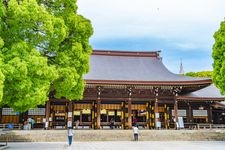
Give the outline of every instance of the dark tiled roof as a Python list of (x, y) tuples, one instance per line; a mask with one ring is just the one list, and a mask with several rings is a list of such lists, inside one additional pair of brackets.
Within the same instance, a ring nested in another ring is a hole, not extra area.
[(157, 81), (168, 82), (187, 81), (208, 80), (203, 78), (194, 78), (172, 73), (163, 64), (159, 55), (152, 55), (154, 54), (158, 54), (158, 52), (141, 52), (143, 53), (137, 52), (115, 52), (111, 51), (109, 52), (105, 51), (100, 54), (94, 52), (91, 57), (90, 62), (90, 72), (84, 76), (84, 80), (103, 80), (126, 81), (154, 81), (159, 82)]
[(216, 107), (217, 108), (223, 108), (224, 110), (225, 106), (225, 101), (220, 101), (222, 102), (215, 102), (212, 106)]
[(221, 94), (218, 88), (213, 84), (211, 84), (211, 85), (202, 89), (198, 90), (197, 91), (186, 94), (179, 97), (180, 99), (185, 98), (190, 98), (192, 99), (199, 98), (206, 99), (204, 98), (211, 99), (224, 99), (225, 101), (225, 96)]

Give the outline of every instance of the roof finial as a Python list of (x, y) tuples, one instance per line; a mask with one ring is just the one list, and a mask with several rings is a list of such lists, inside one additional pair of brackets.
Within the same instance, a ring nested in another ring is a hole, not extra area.
[(184, 71), (182, 63), (182, 59), (180, 59), (180, 67), (179, 74), (183, 75), (184, 73)]

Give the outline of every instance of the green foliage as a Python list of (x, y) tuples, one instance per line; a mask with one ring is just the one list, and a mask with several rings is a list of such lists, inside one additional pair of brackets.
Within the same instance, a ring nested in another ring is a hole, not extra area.
[(21, 112), (45, 103), (48, 99), (48, 95), (52, 91), (54, 92), (56, 97), (59, 98), (64, 97), (70, 100), (77, 100), (81, 99), (83, 95), (84, 85), (83, 74), (87, 73), (89, 69), (89, 57), (92, 51), (89, 41), (90, 36), (93, 34), (93, 30), (90, 21), (75, 13), (77, 8), (75, 0), (20, 0), (2, 1), (0, 7), (0, 99), (1, 105), (7, 105)]
[(5, 76), (2, 71), (3, 69), (2, 64), (3, 66), (2, 57), (1, 55), (0, 58), (0, 103), (1, 103), (3, 96), (3, 90), (4, 86)]
[(199, 72), (189, 72), (185, 74), (186, 76), (197, 77), (207, 77), (211, 78), (212, 76), (212, 71), (201, 71)]
[(225, 21), (222, 21), (219, 30), (216, 32), (215, 32), (214, 36), (215, 42), (213, 46), (213, 51), (212, 56), (214, 61), (213, 64), (213, 75), (212, 77), (213, 81), (215, 84), (220, 90), (222, 94), (225, 94)]

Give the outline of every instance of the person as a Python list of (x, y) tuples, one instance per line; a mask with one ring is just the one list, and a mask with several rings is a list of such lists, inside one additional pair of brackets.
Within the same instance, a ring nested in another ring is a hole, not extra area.
[(31, 128), (33, 129), (34, 128), (34, 124), (35, 122), (33, 118), (31, 118)]
[(175, 117), (173, 117), (174, 125), (174, 127), (176, 130), (179, 129), (179, 125)]
[(28, 125), (28, 130), (31, 130), (32, 119), (30, 117), (27, 119)]
[(137, 125), (134, 125), (133, 128), (134, 137), (134, 141), (138, 141), (138, 138), (139, 130)]
[(113, 129), (114, 127), (114, 120), (115, 119), (111, 118), (110, 123), (110, 129)]
[(69, 146), (71, 146), (73, 137), (73, 132), (72, 127), (69, 127), (68, 130), (68, 142)]
[(79, 125), (79, 121), (78, 119), (75, 123), (75, 129), (78, 129)]
[(70, 118), (68, 118), (67, 127), (70, 128), (68, 127), (73, 127), (72, 123), (72, 119)]
[(24, 121), (23, 129), (25, 130), (29, 130), (28, 123), (27, 121)]
[(138, 120), (136, 119), (138, 118), (134, 117), (133, 122), (133, 126), (137, 125)]

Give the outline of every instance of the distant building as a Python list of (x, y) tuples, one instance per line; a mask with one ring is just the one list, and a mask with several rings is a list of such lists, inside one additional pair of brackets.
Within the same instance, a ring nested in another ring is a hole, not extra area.
[(181, 58), (180, 67), (179, 74), (184, 75), (184, 72), (185, 74), (183, 67), (182, 60)]

